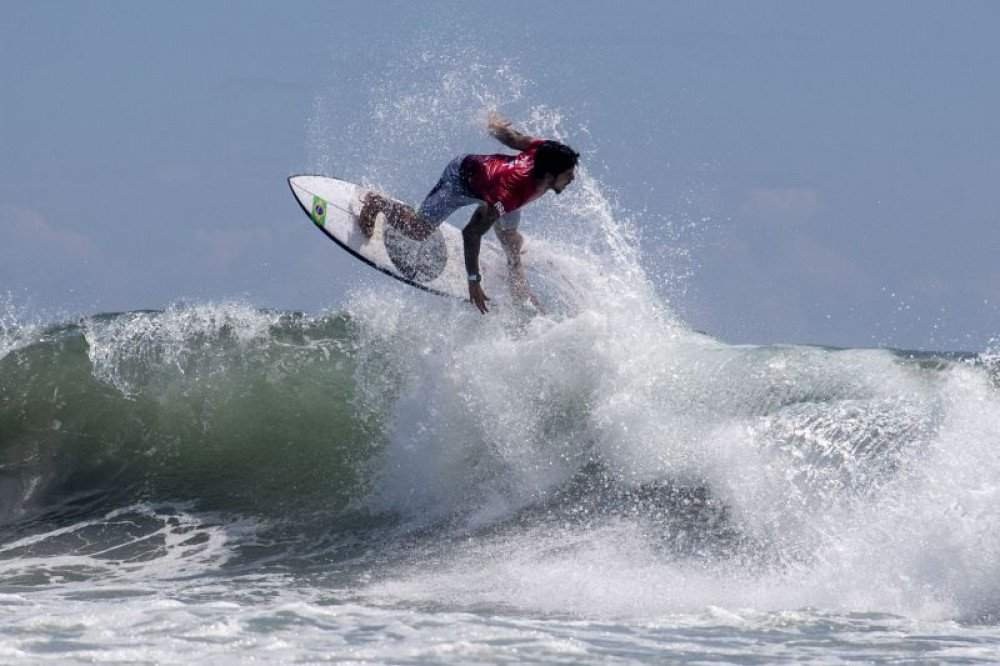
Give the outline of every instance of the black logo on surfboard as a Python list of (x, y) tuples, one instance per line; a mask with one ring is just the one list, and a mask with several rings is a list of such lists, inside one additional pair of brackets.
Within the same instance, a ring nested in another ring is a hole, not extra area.
[(408, 279), (421, 283), (429, 282), (441, 275), (447, 263), (448, 257), (447, 246), (440, 230), (435, 230), (426, 240), (418, 241), (407, 236), (401, 231), (387, 224), (384, 233), (384, 242), (386, 250), (393, 264), (402, 275)]

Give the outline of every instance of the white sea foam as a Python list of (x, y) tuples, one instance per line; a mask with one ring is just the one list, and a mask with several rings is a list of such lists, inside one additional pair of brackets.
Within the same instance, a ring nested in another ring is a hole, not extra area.
[(23, 581), (32, 585), (69, 583), (80, 591), (112, 587), (126, 583), (145, 583), (199, 574), (218, 569), (233, 555), (232, 545), (249, 541), (260, 527), (259, 523), (246, 519), (194, 513), (189, 505), (165, 505), (135, 504), (63, 526), (41, 531), (0, 544), (0, 577), (8, 583)]
[(81, 321), (95, 377), (115, 387), (127, 396), (133, 394), (153, 367), (171, 369), (181, 374), (195, 370), (194, 364), (201, 364), (197, 369), (211, 375), (213, 362), (217, 364), (219, 372), (226, 369), (215, 356), (231, 359), (224, 345), (219, 343), (223, 338), (246, 350), (255, 342), (268, 340), (270, 329), (280, 318), (280, 313), (265, 312), (241, 302), (171, 305), (164, 312), (132, 312), (108, 318), (88, 318)]
[[(608, 279), (596, 262), (591, 276), (575, 274), (574, 283), (584, 297), (573, 314), (523, 321), (509, 311), (482, 317), (468, 308), (365, 291), (356, 293), (349, 308), (362, 334), (361, 348), (378, 349), (380, 364), (390, 358), (391, 389), (368, 398), (391, 406), (391, 439), (372, 501), (376, 508), (398, 511), (417, 523), (458, 516), (471, 528), (503, 521), (550, 496), (589, 463), (599, 464), (618, 483), (635, 488), (660, 481), (701, 486), (726, 506), (728, 524), (753, 545), (756, 565), (745, 569), (741, 561), (698, 561), (662, 552), (648, 524), (617, 520), (600, 529), (513, 533), (460, 548), (436, 570), (423, 565), (378, 588), (390, 596), (570, 612), (644, 616), (693, 611), (706, 607), (777, 609), (808, 606), (884, 611), (933, 617), (965, 617), (995, 611), (1000, 542), (996, 497), (1000, 472), (993, 452), (1000, 437), (1000, 400), (982, 368), (956, 364), (944, 370), (922, 369), (885, 351), (731, 347), (686, 329), (642, 286), (629, 292), (630, 279)], [(365, 385), (368, 368), (362, 357), (359, 379)]]
[[(778, 609), (808, 606), (887, 611), (935, 617), (965, 617), (993, 611), (1000, 543), (993, 498), (1000, 473), (990, 452), (997, 440), (1000, 403), (982, 368), (961, 366), (927, 370), (885, 351), (735, 347), (690, 330), (657, 294), (667, 292), (642, 269), (637, 235), (584, 165), (570, 191), (533, 204), (523, 228), (532, 240), (524, 260), (542, 275), (545, 296), (557, 305), (548, 316), (529, 317), (505, 307), (483, 318), (469, 308), (377, 287), (357, 289), (347, 306), (360, 334), (359, 403), (372, 410), (389, 408), (390, 438), (370, 503), (374, 509), (398, 511), (415, 525), (457, 516), (469, 529), (502, 523), (562, 488), (589, 463), (599, 465), (615, 483), (633, 488), (665, 482), (703, 488), (725, 507), (726, 522), (745, 544), (739, 559), (697, 559), (664, 552), (646, 523), (621, 517), (583, 529), (514, 532), (458, 548), (435, 567), (421, 565), (375, 587), (389, 598), (441, 600), (463, 605), (496, 604), (548, 612), (649, 616), (708, 607)], [(536, 132), (565, 137), (565, 117), (541, 106), (519, 120)], [(397, 135), (417, 143), (421, 134), (397, 129)], [(505, 288), (493, 275), (486, 292)]]
[(8, 293), (0, 293), (0, 359), (4, 358), (9, 353), (34, 341), (41, 329), (40, 323), (36, 319), (29, 317), (25, 307), (17, 303), (12, 295)]

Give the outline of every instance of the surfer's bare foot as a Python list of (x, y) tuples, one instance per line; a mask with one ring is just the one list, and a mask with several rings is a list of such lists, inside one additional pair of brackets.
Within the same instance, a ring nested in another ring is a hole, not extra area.
[(365, 195), (360, 213), (358, 216), (358, 223), (363, 235), (368, 239), (372, 238), (377, 214), (381, 211), (380, 198), (374, 193), (369, 192)]
[(408, 237), (418, 241), (423, 241), (434, 232), (435, 227), (422, 218), (416, 211), (406, 205), (386, 199), (375, 193), (369, 192), (364, 197), (361, 210), (358, 216), (358, 224), (364, 236), (370, 239), (373, 233), (377, 215), (383, 212), (386, 224), (401, 231)]

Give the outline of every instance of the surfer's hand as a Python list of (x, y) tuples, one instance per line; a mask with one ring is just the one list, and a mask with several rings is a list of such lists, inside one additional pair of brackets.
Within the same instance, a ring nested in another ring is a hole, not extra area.
[(499, 113), (494, 110), (490, 110), (488, 117), (488, 128), (491, 130), (498, 130), (510, 128), (511, 122), (502, 117)]
[(480, 283), (478, 282), (469, 282), (469, 292), (470, 300), (477, 308), (480, 312), (484, 314), (488, 312), (486, 302), (490, 300), (485, 294)]

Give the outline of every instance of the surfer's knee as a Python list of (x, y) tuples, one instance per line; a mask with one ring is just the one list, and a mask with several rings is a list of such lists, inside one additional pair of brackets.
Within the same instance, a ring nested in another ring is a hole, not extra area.
[(498, 211), (492, 206), (484, 202), (477, 207), (474, 217), (475, 216), (479, 216), (482, 220), (490, 225), (496, 222), (499, 217)]

